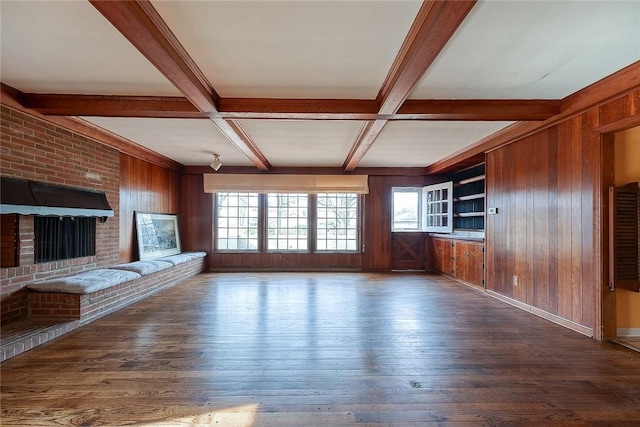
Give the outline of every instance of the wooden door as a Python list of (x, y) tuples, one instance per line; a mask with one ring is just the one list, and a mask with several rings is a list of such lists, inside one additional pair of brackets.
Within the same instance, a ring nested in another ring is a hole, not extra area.
[(453, 276), (460, 280), (478, 286), (483, 286), (484, 276), (484, 255), (483, 248), (484, 246), (482, 242), (462, 241), (455, 241), (453, 244), (454, 261)]
[(451, 240), (432, 237), (430, 239), (432, 243), (431, 257), (432, 261), (432, 268), (435, 270), (445, 274), (452, 274), (452, 264), (451, 260), (452, 254)]
[(392, 233), (391, 268), (394, 270), (425, 270), (424, 255), (425, 245), (424, 243), (425, 235), (422, 233)]

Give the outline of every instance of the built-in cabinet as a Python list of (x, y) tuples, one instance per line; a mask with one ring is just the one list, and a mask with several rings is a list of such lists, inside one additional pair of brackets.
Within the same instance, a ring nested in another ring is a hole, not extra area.
[(453, 226), (454, 230), (477, 231), (484, 231), (485, 227), (485, 164), (483, 163), (455, 173), (450, 177), (453, 182)]
[(484, 287), (484, 242), (477, 240), (465, 240), (446, 237), (437, 237), (433, 235), (429, 237), (430, 246), (429, 251), (431, 259), (431, 269), (466, 283), (480, 287)]
[(465, 169), (455, 172), (448, 176), (453, 186), (452, 210), (453, 214), (453, 232), (449, 234), (430, 234), (428, 241), (429, 246), (427, 252), (429, 258), (427, 264), (431, 270), (444, 274), (465, 283), (484, 288), (484, 263), (485, 197), (485, 164), (481, 163)]

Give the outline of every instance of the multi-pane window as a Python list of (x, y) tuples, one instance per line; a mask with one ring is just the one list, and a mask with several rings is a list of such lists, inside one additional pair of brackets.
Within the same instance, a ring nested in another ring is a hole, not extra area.
[(356, 252), (360, 250), (360, 229), (361, 225), (359, 207), (360, 195), (353, 193), (323, 193), (317, 194), (295, 193), (265, 193), (216, 193), (216, 250), (225, 251), (262, 251), (347, 252)]
[(308, 250), (308, 208), (309, 198), (308, 194), (292, 193), (269, 193), (267, 196), (267, 250)]
[(453, 190), (453, 182), (444, 183), (423, 187), (397, 187), (392, 189), (393, 210), (392, 231), (419, 231), (452, 233), (453, 216), (452, 212)]
[(424, 227), (425, 231), (442, 232), (452, 232), (452, 216), (451, 207), (453, 191), (453, 182), (445, 183), (428, 186), (423, 189), (423, 195), (425, 208), (424, 210), (425, 222)]
[(217, 250), (240, 250), (247, 251), (258, 250), (258, 228), (259, 218), (258, 193), (217, 193)]
[(357, 250), (358, 244), (358, 195), (351, 193), (321, 193), (317, 195), (317, 202), (316, 249), (319, 251), (352, 251)]

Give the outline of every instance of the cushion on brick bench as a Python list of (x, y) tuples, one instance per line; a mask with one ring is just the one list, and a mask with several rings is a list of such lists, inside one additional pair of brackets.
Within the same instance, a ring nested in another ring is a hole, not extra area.
[(172, 267), (174, 265), (171, 263), (166, 261), (154, 260), (147, 260), (143, 261), (139, 261), (111, 266), (110, 269), (115, 269), (120, 270), (131, 271), (139, 274), (143, 276)]
[(41, 292), (51, 292), (81, 294), (86, 294), (98, 291), (113, 286), (129, 281), (134, 280), (142, 276), (136, 272), (108, 269), (96, 269), (83, 272), (76, 275), (51, 279), (43, 282), (27, 285), (30, 290)]
[(159, 258), (156, 260), (169, 262), (175, 265), (181, 264), (198, 258), (203, 258), (206, 256), (206, 252), (184, 252), (182, 253), (161, 258)]

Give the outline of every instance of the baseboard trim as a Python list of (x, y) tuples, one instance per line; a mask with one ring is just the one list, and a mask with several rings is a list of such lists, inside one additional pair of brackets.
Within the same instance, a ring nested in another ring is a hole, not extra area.
[(356, 272), (362, 272), (362, 269), (357, 267), (211, 267), (206, 271), (214, 273), (243, 273), (276, 272), (285, 272), (289, 273), (302, 272), (347, 272), (351, 273)]
[(593, 329), (576, 323), (527, 304), (505, 296), (493, 291), (485, 289), (484, 293), (501, 301), (528, 312), (562, 326), (587, 336), (593, 338)]
[(640, 328), (617, 328), (617, 337), (640, 337)]

